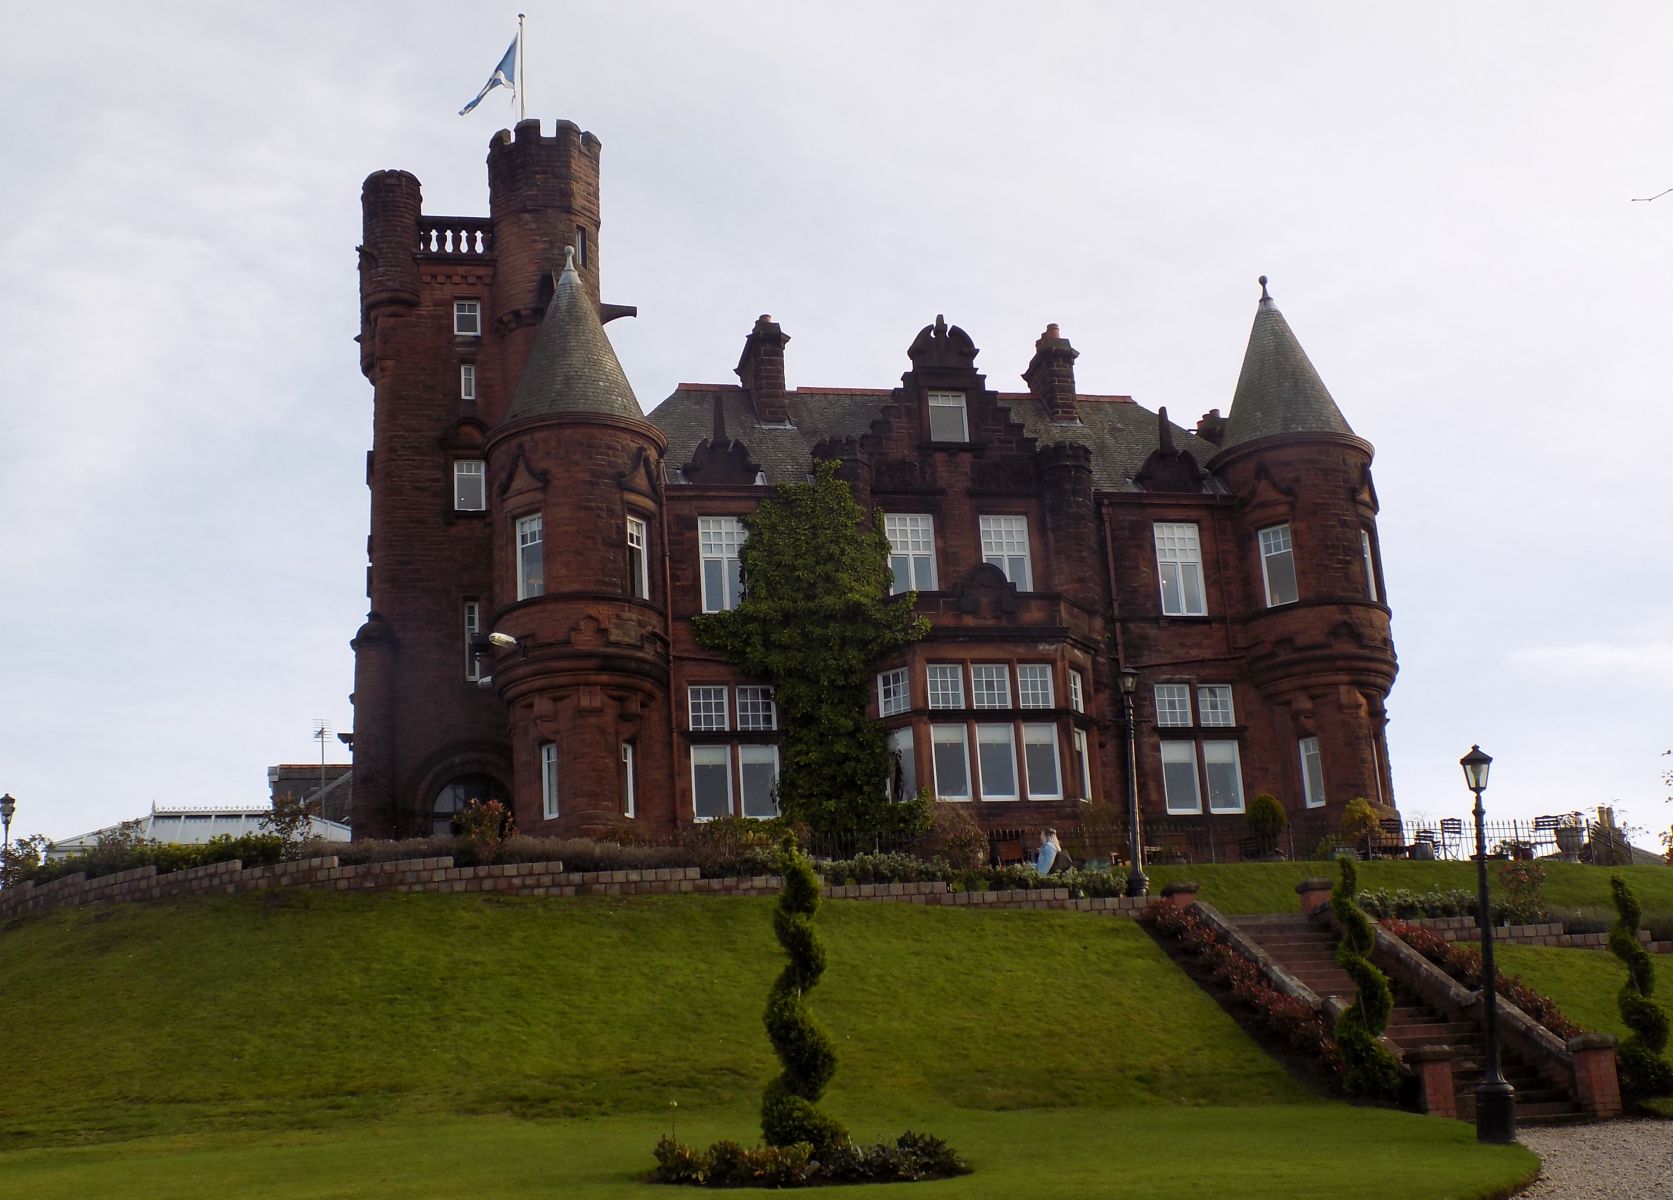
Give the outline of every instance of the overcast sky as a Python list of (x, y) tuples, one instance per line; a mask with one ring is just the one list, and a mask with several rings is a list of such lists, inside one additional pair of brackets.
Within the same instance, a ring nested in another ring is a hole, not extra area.
[[(1126, 394), (1185, 423), (1230, 402), (1262, 275), (1347, 418), (1375, 446), (1381, 542), (1401, 670), (1388, 705), (1396, 799), (1408, 814), (1463, 814), (1469, 802), (1456, 761), (1475, 741), (1495, 757), (1489, 812), (1526, 817), (1613, 802), (1641, 826), (1666, 828), (1661, 752), (1673, 744), (1673, 536), (1669, 532), (1673, 199), (1631, 204), (1673, 185), (1673, 6), (1641, 4), (1054, 3), (528, 3), (528, 115), (571, 119), (603, 139), (603, 298), (641, 307), (610, 334), (641, 402), (650, 409), (680, 381), (729, 382), (744, 335), (764, 311), (784, 324), (791, 385), (893, 387), (913, 335), (939, 312), (971, 332), (991, 387), (1017, 391), (1035, 338), (1053, 320), (1075, 344), (1081, 391)], [(143, 814), (150, 804), (262, 803), (269, 763), (318, 760), (313, 721), (351, 728), (352, 637), (363, 618), (372, 391), (358, 372), (356, 268), (361, 180), (382, 167), (416, 173), (430, 214), (485, 215), (487, 142), (517, 117), (502, 90), (458, 118), (515, 33), (516, 7), (415, 2), (246, 5), (154, 2), (10, 5), (0, 68), (0, 358), (7, 443), (0, 530), (0, 788), (19, 800), (13, 833), (65, 836)]]

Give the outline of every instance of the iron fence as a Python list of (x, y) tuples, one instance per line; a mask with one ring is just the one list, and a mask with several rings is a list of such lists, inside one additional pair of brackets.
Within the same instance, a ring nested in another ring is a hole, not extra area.
[[(1473, 818), (1387, 819), (1353, 836), (1344, 835), (1322, 814), (1301, 814), (1291, 819), (1274, 841), (1264, 843), (1247, 833), (1241, 821), (1217, 816), (1144, 818), (1141, 828), (1147, 862), (1155, 865), (1244, 862), (1276, 859), (1329, 861), (1344, 853), (1366, 859), (1469, 861), (1476, 857)], [(1625, 834), (1613, 827), (1566, 818), (1544, 817), (1484, 822), (1489, 859), (1552, 859), (1609, 866), (1631, 862)], [(848, 834), (815, 836), (806, 847), (815, 858), (841, 860), (860, 854), (896, 852), (932, 858), (940, 849), (933, 835)], [(1123, 864), (1131, 859), (1125, 827), (1059, 823), (1054, 825), (1063, 849), (1075, 864)], [(992, 866), (1033, 860), (1038, 853), (1046, 826), (995, 827), (987, 831), (988, 857)]]

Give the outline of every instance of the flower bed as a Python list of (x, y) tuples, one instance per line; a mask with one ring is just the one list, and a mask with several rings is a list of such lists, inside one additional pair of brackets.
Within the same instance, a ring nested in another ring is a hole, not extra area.
[(1220, 941), (1214, 929), (1199, 916), (1164, 900), (1146, 907), (1139, 919), (1189, 952), (1200, 957), (1210, 974), (1255, 1015), (1270, 1031), (1298, 1051), (1321, 1058), (1340, 1079), (1345, 1065), (1325, 1017), (1300, 1000), (1280, 991), (1264, 978), (1259, 966)]
[[(1433, 931), (1399, 919), (1384, 919), (1380, 925), (1392, 935), (1397, 937), (1462, 984), (1479, 989), (1483, 982), (1482, 959), (1479, 949), (1451, 942)], [(1496, 991), (1549, 1031), (1565, 1040), (1586, 1031), (1564, 1014), (1553, 1000), (1525, 984), (1521, 979), (1495, 971)]]

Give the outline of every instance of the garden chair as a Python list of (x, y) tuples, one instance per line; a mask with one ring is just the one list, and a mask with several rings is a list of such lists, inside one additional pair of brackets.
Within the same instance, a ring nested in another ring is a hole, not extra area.
[(1445, 818), (1440, 821), (1440, 830), (1443, 852), (1448, 859), (1454, 857), (1453, 845), (1462, 842), (1463, 832), (1463, 821), (1458, 818)]

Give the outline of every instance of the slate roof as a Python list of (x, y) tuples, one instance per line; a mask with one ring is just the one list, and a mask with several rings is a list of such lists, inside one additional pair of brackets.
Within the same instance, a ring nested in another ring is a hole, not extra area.
[(504, 423), (557, 413), (600, 413), (641, 420), (642, 412), (600, 321), (599, 315), (573, 265), (573, 250), (566, 248), (566, 260), (534, 345), (504, 417)]
[[(810, 469), (812, 448), (826, 438), (864, 435), (892, 397), (890, 390), (797, 388), (787, 394), (789, 425), (762, 425), (757, 421), (745, 391), (736, 385), (682, 384), (646, 418), (667, 435), (669, 474), (689, 463), (698, 444), (712, 435), (714, 398), (720, 397), (727, 436), (743, 442), (771, 485), (802, 480)], [(1077, 396), (1080, 424), (1053, 423), (1039, 399), (1027, 394), (1000, 393), (999, 400), (1041, 445), (1064, 441), (1078, 442), (1091, 447), (1094, 487), (1110, 491), (1135, 490), (1131, 480), (1159, 443), (1157, 415), (1123, 396)], [(1175, 447), (1187, 450), (1203, 465), (1220, 449), (1170, 421)]]
[(1328, 432), (1352, 435), (1351, 429), (1272, 298), (1267, 293), (1263, 275), (1262, 293), (1220, 448), (1281, 434)]

